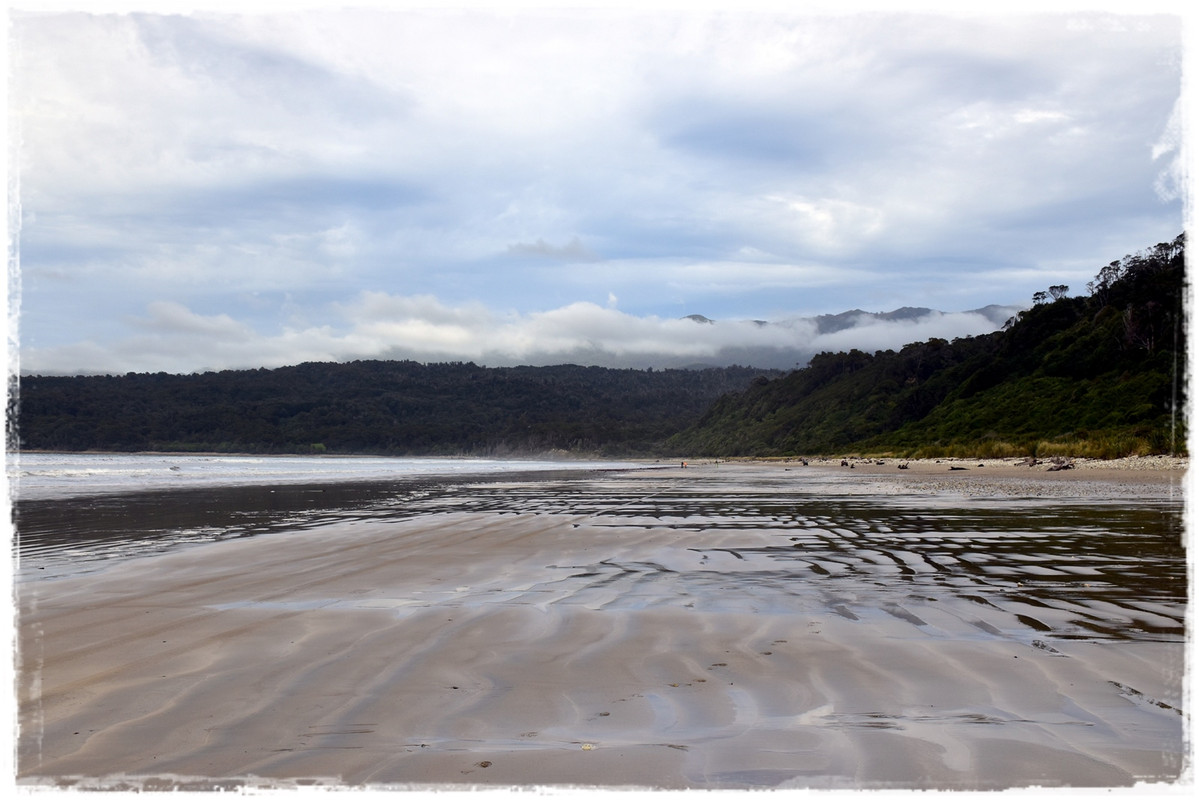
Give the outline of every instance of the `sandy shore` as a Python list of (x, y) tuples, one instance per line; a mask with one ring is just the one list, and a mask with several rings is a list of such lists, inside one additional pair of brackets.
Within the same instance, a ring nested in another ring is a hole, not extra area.
[[(1134, 456), (1115, 459), (1031, 459), (1020, 458), (986, 459), (947, 458), (937, 459), (870, 459), (851, 457), (840, 458), (824, 457), (732, 460), (726, 463), (777, 467), (792, 469), (804, 466), (815, 468), (845, 468), (862, 469), (873, 474), (890, 474), (897, 471), (911, 474), (936, 475), (947, 473), (971, 472), (973, 478), (995, 477), (1000, 478), (1024, 477), (1039, 480), (1084, 480), (1120, 483), (1149, 483), (1181, 485), (1189, 469), (1189, 457), (1154, 455), (1141, 457)], [(694, 466), (713, 465), (713, 460), (693, 459), (684, 463)]]
[[(964, 535), (928, 537), (913, 523), (908, 544), (897, 542), (896, 522), (865, 521), (860, 531), (812, 511), (781, 522), (774, 501), (807, 470), (845, 469), (836, 465), (697, 463), (587, 481), (490, 484), (488, 501), (395, 520), (354, 520), (313, 530), (221, 542), (122, 564), (99, 574), (18, 586), (20, 654), (18, 779), (24, 785), (138, 788), (340, 786), (395, 788), (454, 785), (691, 788), (1003, 788), (1023, 786), (1127, 786), (1142, 781), (1173, 783), (1184, 771), (1182, 598), (1080, 599), (1028, 593), (1025, 586), (1054, 564), (1017, 552), (990, 566)], [(1144, 470), (1131, 482), (1102, 471), (1029, 472), (975, 461), (969, 472), (940, 465), (855, 464), (866, 485), (908, 495), (1031, 496), (1170, 498), (1181, 484), (1181, 469)], [(1072, 566), (1099, 586), (1108, 561)], [(815, 554), (803, 562), (780, 562), (783, 550)]]

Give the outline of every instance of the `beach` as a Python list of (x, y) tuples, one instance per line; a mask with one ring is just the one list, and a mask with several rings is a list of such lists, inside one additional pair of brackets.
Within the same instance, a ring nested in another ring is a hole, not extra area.
[(533, 478), (505, 476), (410, 497), (400, 513), (357, 514), (329, 524), (180, 548), (87, 574), (18, 584), (18, 784), (29, 786), (142, 789), (344, 787), (392, 789), (467, 787), (966, 789), (1172, 785), (1189, 775), (1190, 753), (1184, 730), (1186, 575), (1180, 511), (1185, 461), (1082, 464), (1052, 472), (1011, 462), (898, 462), (685, 462), (640, 470)]

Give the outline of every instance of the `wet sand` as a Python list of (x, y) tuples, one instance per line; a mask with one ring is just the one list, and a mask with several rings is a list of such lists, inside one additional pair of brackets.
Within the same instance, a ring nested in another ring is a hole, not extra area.
[[(696, 464), (582, 480), (493, 482), (438, 500), (402, 518), (357, 518), (334, 525), (179, 549), (90, 575), (18, 585), (20, 658), (18, 778), (21, 785), (150, 788), (341, 786), (407, 788), (456, 785), (687, 788), (893, 788), (992, 789), (1027, 786), (1111, 787), (1178, 780), (1190, 755), (1183, 728), (1185, 577), (1173, 549), (1143, 555), (1104, 543), (1109, 539), (1153, 542), (1173, 529), (1150, 530), (1180, 492), (1180, 471), (1135, 479), (1080, 470), (1043, 474), (922, 467), (895, 474), (895, 465), (855, 465), (855, 483), (827, 474), (839, 465)], [(863, 512), (854, 497), (890, 499)]]

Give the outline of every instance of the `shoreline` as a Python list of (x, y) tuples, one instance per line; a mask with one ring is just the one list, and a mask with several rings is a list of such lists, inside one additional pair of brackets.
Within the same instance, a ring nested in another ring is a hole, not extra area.
[(208, 458), (301, 458), (324, 459), (388, 459), (401, 460), (410, 459), (433, 460), (534, 461), (565, 461), (585, 463), (592, 461), (625, 460), (630, 459), (609, 458), (598, 455), (586, 456), (572, 454), (564, 451), (550, 451), (545, 453), (520, 455), (436, 454), (415, 455), (409, 454), (345, 453), (320, 453), (316, 452), (272, 453), (205, 451), (165, 451), (149, 450), (127, 451), (92, 450), (53, 450), (33, 448), (24, 448), (16, 450), (6, 450), (6, 454), (18, 457), (23, 454), (54, 455), (141, 456), (168, 457), (194, 456)]
[(956, 489), (971, 494), (1022, 492), (1029, 495), (1052, 491), (1055, 495), (1076, 490), (1085, 494), (1156, 492), (1172, 495), (1186, 492), (1193, 479), (1187, 456), (1151, 456), (1108, 459), (1071, 459), (1058, 463), (1048, 459), (1030, 465), (1021, 458), (836, 458), (819, 456), (810, 458), (794, 457), (769, 458), (691, 459), (674, 463), (675, 470), (685, 463), (688, 469), (739, 468), (763, 470), (766, 475), (779, 471), (795, 475), (840, 473), (893, 482), (898, 487), (913, 487), (922, 482), (932, 491), (952, 491)]
[(977, 480), (991, 479), (1004, 480), (1018, 479), (1040, 481), (1097, 481), (1113, 483), (1175, 485), (1181, 489), (1190, 477), (1189, 457), (1157, 455), (1114, 459), (1051, 459), (1037, 460), (1031, 464), (1022, 458), (982, 459), (959, 458), (917, 459), (883, 458), (786, 457), (774, 458), (698, 459), (686, 461), (689, 467), (725, 464), (755, 466), (801, 472), (805, 470), (854, 470), (856, 474), (893, 477), (897, 480), (918, 476), (922, 478), (938, 477)]
[[(402, 518), (353, 518), (312, 529), (221, 541), (121, 563), (94, 574), (19, 585), (19, 785), (46, 788), (441, 788), (566, 786), (669, 789), (826, 788), (999, 789), (1032, 786), (1129, 786), (1179, 780), (1189, 751), (1182, 735), (1185, 600), (1171, 594), (1179, 581), (1177, 545), (1143, 528), (1164, 518), (1141, 501), (1165, 495), (1161, 484), (1136, 484), (1134, 502), (1109, 505), (1082, 520), (1075, 497), (1116, 497), (1114, 484), (1076, 480), (1011, 481), (977, 473), (857, 468), (848, 483), (830, 474), (839, 464), (803, 472), (790, 464), (696, 464), (564, 478), (507, 475), (412, 501), (414, 513)], [(976, 509), (952, 499), (971, 480), (1013, 492)], [(1102, 549), (1118, 539), (1167, 549), (1164, 561), (1144, 551), (1134, 563)], [(901, 492), (897, 506), (877, 488)]]
[(1109, 459), (1071, 457), (1035, 459), (1035, 464), (1030, 467), (1026, 457), (980, 458), (961, 457), (919, 458), (844, 456), (767, 456), (702, 457), (630, 455), (624, 456), (585, 455), (564, 451), (551, 451), (514, 456), (456, 454), (452, 455), (393, 455), (366, 453), (269, 453), (202, 451), (159, 451), (53, 450), (25, 448), (5, 451), (7, 455), (16, 456), (23, 454), (57, 455), (150, 456), (160, 457), (181, 456), (253, 458), (376, 459), (470, 460), (503, 461), (562, 461), (579, 463), (621, 461), (632, 463), (669, 465), (673, 462), (701, 463), (794, 464), (806, 461), (810, 464), (837, 465), (844, 459), (860, 466), (880, 462), (892, 466), (901, 463), (916, 465), (955, 464), (1023, 467), (1043, 471), (1059, 460), (1072, 464), (1073, 468), (1092, 469), (1169, 471), (1186, 470), (1189, 466), (1189, 456), (1154, 454), (1142, 456), (1126, 456)]
[(1189, 467), (1189, 457), (1155, 454), (1144, 456), (1128, 456), (1110, 459), (1080, 458), (1051, 458), (1031, 459), (1023, 457), (987, 458), (953, 457), (912, 459), (892, 457), (873, 458), (854, 456), (794, 456), (763, 458), (759, 457), (729, 458), (723, 460), (732, 463), (777, 464), (792, 465), (806, 461), (811, 465), (830, 466), (839, 466), (842, 460), (859, 466), (896, 466), (906, 464), (932, 469), (939, 465), (953, 466), (1004, 467), (1015, 468), (1032, 472), (1040, 471), (1049, 472), (1051, 467), (1067, 464), (1072, 465), (1067, 469), (1093, 470), (1097, 469), (1125, 471), (1186, 471)]
[[(560, 463), (563, 467), (511, 472), (484, 470), (478, 472), (416, 473), (413, 478), (443, 477), (452, 481), (490, 480), (516, 476), (531, 478), (536, 474), (549, 478), (560, 472), (670, 471), (686, 467), (691, 469), (723, 465), (800, 471), (853, 470), (855, 475), (890, 476), (902, 481), (916, 476), (927, 479), (951, 476), (976, 482), (986, 480), (1081, 481), (1086, 480), (1110, 483), (1172, 486), (1184, 491), (1191, 478), (1188, 456), (1149, 455), (1106, 459), (1075, 458), (1069, 459), (986, 458), (982, 459), (955, 457), (924, 459), (813, 456), (747, 457), (631, 457), (606, 459), (556, 456), (509, 458), (465, 456), (363, 456), (340, 454), (289, 455), (219, 454), (154, 452), (122, 453), (47, 451), (22, 451), (55, 455), (130, 455), (166, 458), (172, 456), (282, 459), (347, 460), (360, 458), (383, 463), (390, 459), (448, 463), (480, 461), (518, 465), (529, 462)], [(284, 483), (309, 483), (313, 485), (370, 482), (386, 483), (408, 475), (346, 475), (326, 480), (318, 475), (287, 479)], [(167, 489), (166, 484), (149, 487), (105, 487), (96, 493)], [(270, 486), (279, 478), (267, 475), (260, 480), (243, 480), (244, 485)], [(10, 501), (21, 499), (10, 490)], [(191, 486), (220, 486), (219, 482)], [(178, 488), (187, 489), (189, 484), (178, 484)], [(88, 492), (72, 491), (79, 496)]]

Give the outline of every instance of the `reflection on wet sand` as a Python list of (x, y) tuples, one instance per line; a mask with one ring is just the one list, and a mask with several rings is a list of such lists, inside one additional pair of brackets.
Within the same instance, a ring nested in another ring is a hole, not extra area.
[(31, 782), (123, 773), (123, 780), (287, 785), (296, 779), (340, 784), (634, 785), (681, 788), (811, 787), (992, 788), (1032, 785), (1112, 786), (1177, 779), (1183, 764), (1182, 658), (1187, 591), (1180, 502), (1152, 492), (1110, 503), (1094, 485), (1033, 496), (1011, 484), (961, 490), (832, 473), (788, 474), (775, 468), (720, 468), (342, 488), (339, 494), (297, 490), (274, 508), (235, 509), (254, 495), (210, 495), (197, 513), (233, 539), (208, 547), (181, 547), (172, 536), (196, 524), (182, 503), (132, 537), (167, 551), (96, 574), (44, 581), (32, 570), (85, 541), (120, 549), (120, 516), (143, 520), (148, 497), (128, 498), (88, 532), (84, 514), (52, 536), (51, 511), (34, 508), (21, 594), (23, 653), (21, 775)]

